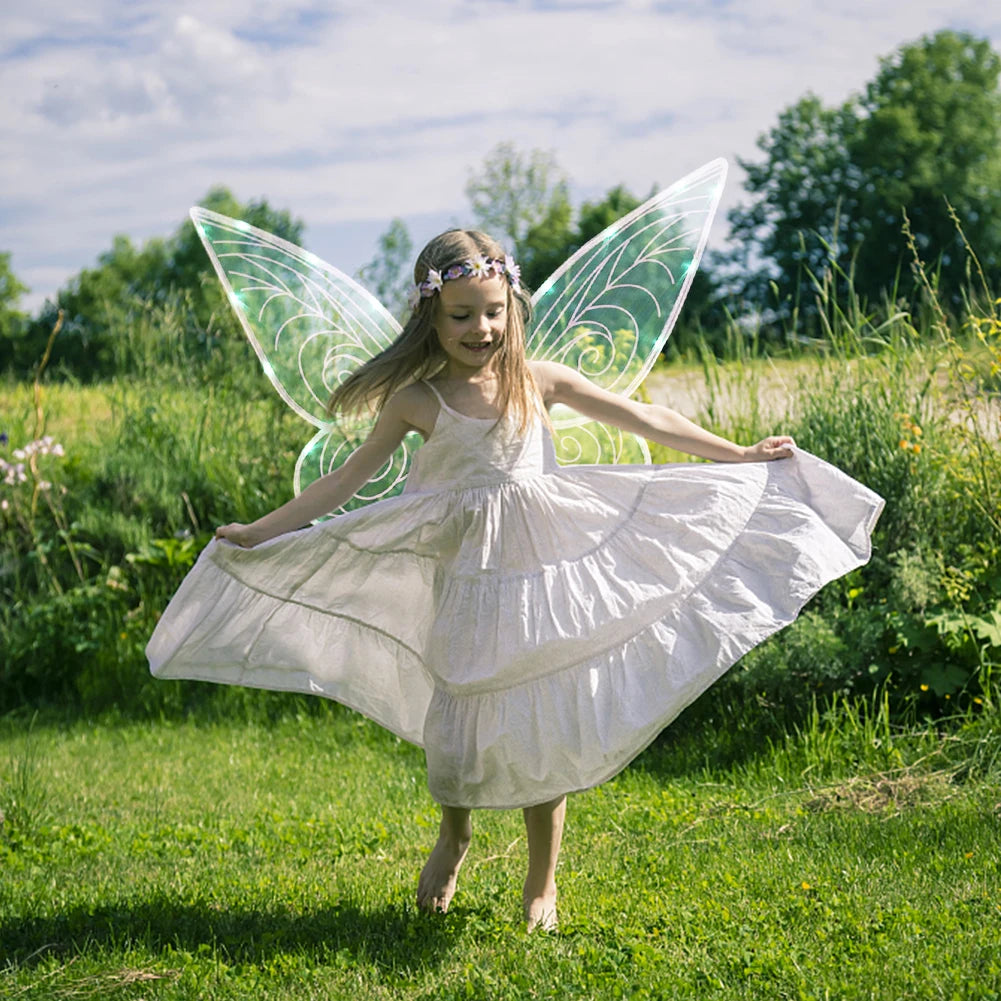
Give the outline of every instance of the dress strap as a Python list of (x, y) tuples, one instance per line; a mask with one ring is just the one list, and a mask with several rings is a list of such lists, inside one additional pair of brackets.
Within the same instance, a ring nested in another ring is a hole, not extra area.
[(429, 382), (425, 380), (420, 380), (421, 384), (427, 387), (434, 395), (441, 406), (445, 409), (450, 411), (451, 409), (447, 404), (439, 391)]

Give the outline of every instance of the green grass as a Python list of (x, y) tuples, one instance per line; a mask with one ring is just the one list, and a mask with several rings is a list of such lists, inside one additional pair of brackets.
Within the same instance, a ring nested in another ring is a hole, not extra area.
[(412, 903), (417, 874), (436, 833), (437, 813), (425, 790), (422, 753), (333, 705), (328, 712), (288, 717), (269, 725), (246, 721), (14, 723), (0, 726), (0, 958), (0, 998), (417, 999), (421, 998), (904, 999), (1001, 997), (1001, 832), (996, 715), (952, 727), (945, 738), (930, 728), (903, 733), (889, 728), (883, 716), (844, 706), (728, 769), (677, 769), (714, 735), (681, 725), (614, 781), (571, 799), (560, 871), (561, 932), (526, 936), (519, 917), (526, 848), (518, 812), (476, 814), (474, 842), (451, 913), (441, 918), (419, 914)]

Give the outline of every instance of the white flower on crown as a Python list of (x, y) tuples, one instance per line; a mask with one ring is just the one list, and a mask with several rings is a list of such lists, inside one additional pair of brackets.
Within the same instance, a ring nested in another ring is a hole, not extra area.
[(423, 283), (423, 287), (427, 289), (428, 296), (441, 289), (443, 285), (443, 279), (441, 273), (437, 270), (429, 267), (427, 280)]
[(482, 278), (491, 275), (493, 262), (488, 260), (484, 255), (480, 254), (473, 257), (467, 263), (469, 277)]

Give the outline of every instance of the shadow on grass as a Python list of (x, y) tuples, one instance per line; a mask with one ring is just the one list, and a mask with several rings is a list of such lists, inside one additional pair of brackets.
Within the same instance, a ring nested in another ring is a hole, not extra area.
[(208, 902), (182, 903), (160, 895), (147, 901), (81, 907), (49, 917), (14, 917), (0, 923), (0, 937), (6, 962), (16, 966), (28, 966), (53, 953), (73, 955), (107, 947), (115, 950), (140, 948), (156, 953), (169, 948), (187, 953), (217, 954), (227, 962), (258, 963), (283, 953), (304, 953), (319, 962), (346, 953), (357, 962), (373, 961), (383, 968), (412, 971), (440, 964), (464, 929), (464, 910), (456, 907), (447, 915), (426, 915), (401, 905), (389, 905), (372, 912), (347, 901), (311, 912), (291, 914), (276, 910), (239, 910)]
[(706, 772), (724, 775), (736, 766), (749, 765), (759, 758), (773, 754), (769, 741), (781, 744), (787, 735), (806, 721), (811, 705), (794, 708), (789, 706), (772, 707), (747, 697), (723, 684), (717, 684), (704, 693), (663, 730), (659, 736), (629, 766), (645, 771), (663, 781), (688, 778)]

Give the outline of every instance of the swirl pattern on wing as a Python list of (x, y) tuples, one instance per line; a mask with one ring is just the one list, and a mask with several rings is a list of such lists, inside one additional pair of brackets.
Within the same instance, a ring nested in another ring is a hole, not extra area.
[[(340, 467), (368, 435), (374, 424), (359, 421), (349, 426), (339, 421), (336, 425), (321, 429), (301, 451), (295, 467), (294, 486), (296, 494), (312, 481)], [(420, 435), (414, 432), (407, 435), (387, 463), (345, 504), (330, 513), (336, 515), (402, 492), (413, 453), (420, 443)]]
[(726, 172), (726, 160), (719, 159), (690, 174), (633, 211), (582, 248), (545, 283), (533, 297), (535, 321), (527, 346), (530, 359), (559, 361), (574, 368), (601, 387), (625, 395), (631, 395), (647, 375), (671, 331), (698, 266), (721, 194)]
[(267, 375), (283, 399), (305, 419), (319, 428), (329, 425), (324, 408), (333, 389), (348, 373), (391, 344), (400, 333), (401, 328), (376, 298), (349, 277), (298, 246), (241, 221), (196, 206), (189, 212), (231, 303)]
[(642, 464), (651, 462), (649, 449), (645, 440), (636, 435), (625, 432), (614, 426), (580, 417), (561, 417), (562, 407), (553, 414), (553, 440), (558, 462), (562, 465), (590, 465), (606, 463), (619, 464)]

